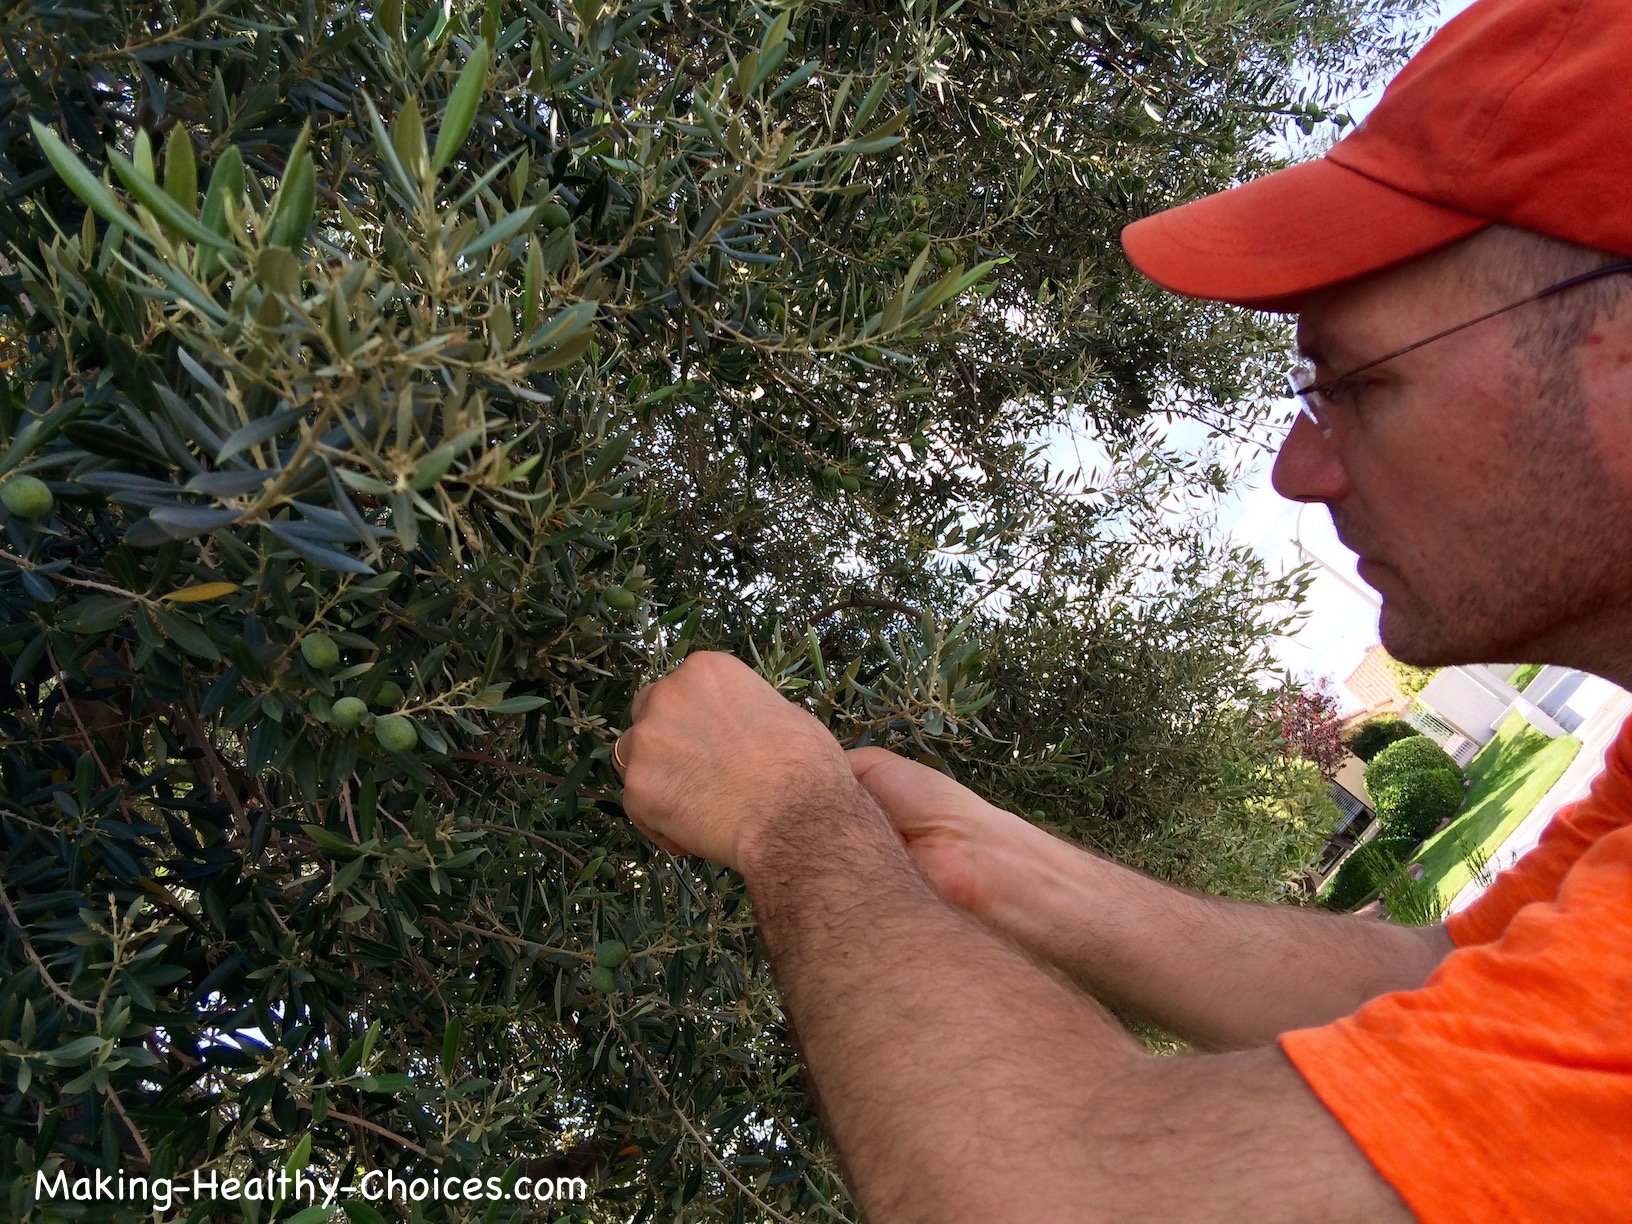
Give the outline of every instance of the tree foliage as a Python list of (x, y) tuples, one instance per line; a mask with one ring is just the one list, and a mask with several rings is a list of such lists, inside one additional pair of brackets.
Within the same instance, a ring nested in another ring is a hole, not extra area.
[(1385, 830), (1353, 851), (1343, 862), (1321, 900), (1323, 906), (1338, 911), (1348, 911), (1377, 894), (1421, 844), (1421, 839), (1399, 834), (1391, 834)]
[(1323, 777), (1329, 779), (1335, 776), (1347, 751), (1341, 735), (1342, 720), (1337, 696), (1329, 678), (1323, 677), (1320, 681), (1297, 690), (1288, 689), (1277, 699), (1276, 716), (1285, 754), (1298, 756), (1314, 765)]
[(1460, 783), (1464, 775), (1462, 769), (1450, 755), (1426, 736), (1420, 734), (1398, 740), (1379, 752), (1368, 765), (1365, 774), (1365, 782), (1368, 792), (1375, 797), (1378, 791), (1399, 777), (1409, 773), (1429, 771), (1439, 771), (1449, 773)]
[(1433, 679), (1438, 672), (1439, 668), (1426, 668), (1404, 663), (1384, 653), (1387, 667), (1402, 695), (1413, 702)]
[(1373, 795), (1379, 820), (1387, 832), (1423, 840), (1460, 809), (1464, 798), (1464, 785), (1458, 773), (1442, 769), (1418, 769), (1396, 774), (1380, 787)]
[(1403, 718), (1383, 716), (1367, 720), (1359, 727), (1348, 743), (1348, 750), (1361, 760), (1370, 763), (1381, 752), (1392, 744), (1422, 734)]
[[(1113, 239), (1127, 218), (1265, 167), (1264, 135), (1290, 114), (1306, 121), (1398, 55), (1406, 3), (1372, 0), (1166, 5), (607, 3), (71, 3), (34, 0), (0, 16), (2, 479), (42, 481), (51, 503), (17, 482), (0, 525), (0, 895), (8, 919), (0, 997), (0, 1148), (20, 1215), (37, 1166), (141, 1171), (393, 1168), (583, 1174), (597, 1190), (566, 1219), (812, 1217), (850, 1211), (756, 953), (740, 884), (703, 864), (670, 862), (626, 828), (606, 754), (635, 689), (693, 647), (736, 649), (843, 736), (934, 754), (1002, 799), (1189, 881), (1265, 893), (1306, 831), (1260, 835), (1253, 813), (1299, 785), (1274, 771), (1257, 680), (1276, 587), (1244, 555), (1205, 547), (1160, 512), (1175, 487), (1217, 478), (1150, 450), (1157, 413), (1259, 427), (1279, 332), (1262, 320), (1170, 298), (1131, 277)], [(1070, 419), (1131, 457), (1091, 489), (1049, 470), (1036, 436)], [(1188, 852), (1203, 820), (1223, 816), (1214, 855)]]

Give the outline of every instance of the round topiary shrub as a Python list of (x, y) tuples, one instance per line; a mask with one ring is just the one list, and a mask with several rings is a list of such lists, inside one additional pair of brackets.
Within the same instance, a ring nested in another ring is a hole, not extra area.
[(1374, 808), (1379, 793), (1394, 779), (1406, 773), (1440, 770), (1446, 771), (1461, 779), (1462, 771), (1451, 756), (1424, 736), (1414, 735), (1386, 747), (1371, 761), (1365, 772), (1365, 787), (1374, 800)]
[(1459, 774), (1438, 768), (1401, 773), (1373, 793), (1373, 800), (1385, 834), (1415, 839), (1420, 842), (1434, 831), (1442, 821), (1456, 814), (1463, 800), (1463, 788)]
[(1399, 741), (1418, 736), (1419, 732), (1403, 719), (1391, 716), (1384, 716), (1368, 720), (1360, 726), (1348, 743), (1349, 751), (1363, 761), (1369, 763), (1386, 748)]

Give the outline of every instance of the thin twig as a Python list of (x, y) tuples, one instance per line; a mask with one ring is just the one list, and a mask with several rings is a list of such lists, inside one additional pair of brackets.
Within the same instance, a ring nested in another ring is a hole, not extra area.
[(430, 1159), (428, 1151), (405, 1137), (366, 1119), (331, 1108), (327, 1112), (327, 1117), (352, 1124), (393, 1141), (425, 1159)]
[(348, 778), (342, 783), (339, 794), (340, 802), (352, 840), (359, 843), (362, 841), (356, 821), (350, 794), (350, 779)]
[[(122, 597), (150, 607), (161, 608), (165, 606), (142, 594), (118, 587), (87, 580), (72, 578), (54, 571), (51, 575), (52, 580), (66, 585), (104, 592)], [(8, 561), (25, 570), (34, 570), (36, 566), (34, 562), (0, 548), (0, 560)]]
[[(564, 783), (565, 779), (537, 768), (505, 760), (491, 755), (470, 750), (457, 750), (449, 754), (451, 759), (472, 761), (509, 772), (558, 784)], [(605, 800), (611, 798), (605, 792), (579, 785), (575, 792), (579, 797), (595, 800)]]
[(850, 608), (871, 608), (896, 611), (915, 619), (923, 615), (919, 608), (901, 601), (876, 596), (854, 596), (828, 604), (811, 614), (800, 628), (801, 635), (815, 624), (836, 612)]
[(93, 1017), (97, 1015), (95, 1009), (72, 996), (53, 979), (44, 962), (33, 948), (24, 931), (23, 926), (2, 883), (0, 883), (0, 903), (18, 933), (18, 937), (25, 954), (38, 971), (48, 989), (67, 1005)]
[(140, 1152), (144, 1165), (152, 1166), (152, 1155), (142, 1136), (126, 1112), (119, 1097), (110, 1084), (105, 1090), (105, 1095), (118, 1117), (123, 1121)]
[(166, 711), (173, 719), (179, 714), (188, 736), (204, 755), (220, 784), (222, 794), (235, 816), (242, 836), (249, 837), (251, 831), (247, 813), (224, 763), (216, 750), (214, 743), (191, 710), (186, 707), (167, 707)]
[(501, 931), (484, 928), (458, 921), (448, 922), (427, 918), (429, 924), (459, 931), (482, 938), (498, 940), (536, 955), (547, 954), (565, 954), (583, 957), (583, 953), (575, 952), (571, 949), (543, 944)]
[(755, 1191), (738, 1178), (705, 1138), (697, 1130), (683, 1111), (676, 1104), (672, 1095), (655, 1073), (637, 1045), (620, 1026), (619, 1031), (624, 1038), (624, 1046), (640, 1064), (651, 1082), (664, 1097), (687, 1133), (697, 1144), (705, 1156), (736, 1189), (771, 1218), (784, 1224), (793, 1224), (791, 1218), (777, 1211), (757, 1195)]
[(582, 868), (586, 860), (574, 854), (558, 843), (532, 831), (496, 822), (472, 822), (465, 827), (475, 829), (509, 833), (521, 836), (528, 841), (555, 851), (577, 868)]
[(53, 648), (48, 644), (46, 648), (47, 657), (52, 667), (58, 685), (71, 715), (85, 741), (86, 749), (96, 763), (106, 785), (111, 786), (117, 785), (108, 768), (97, 749), (95, 741), (81, 718), (77, 705), (69, 690), (67, 679), (55, 656)]

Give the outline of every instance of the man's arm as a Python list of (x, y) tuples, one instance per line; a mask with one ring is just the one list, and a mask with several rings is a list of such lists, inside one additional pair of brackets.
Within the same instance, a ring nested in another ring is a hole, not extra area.
[(1105, 1011), (936, 896), (904, 851), (882, 812), (863, 794), (839, 792), (806, 800), (747, 844), (741, 860), (773, 969), (828, 1121), (867, 1219), (875, 1221), (1124, 1220), (1386, 1221), (1410, 1219), (1404, 1206), (1276, 1049), (1179, 1059), (1148, 1056)]
[(994, 806), (933, 770), (876, 748), (848, 753), (853, 771), (890, 815), (910, 853), (944, 896), (1118, 1010), (1145, 1019), (1205, 1050), (1245, 1049), (1269, 1044), (1283, 1031), (1328, 1023), (1382, 993), (1419, 987), (1453, 947), (1444, 927), (1414, 928), (1322, 911), (1220, 899), (1175, 888), (1066, 842)]
[(1101, 1007), (934, 893), (882, 810), (856, 781), (829, 733), (734, 659), (697, 655), (636, 698), (633, 724), (622, 740), (626, 810), (641, 830), (680, 851), (704, 854), (744, 872), (792, 1024), (863, 1211), (876, 1224), (1005, 1220), (1406, 1220), (1404, 1206), (1275, 1048), (1180, 1059), (1148, 1056)]

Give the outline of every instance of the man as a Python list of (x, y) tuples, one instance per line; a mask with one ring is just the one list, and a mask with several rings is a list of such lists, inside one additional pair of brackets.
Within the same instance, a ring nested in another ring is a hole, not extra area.
[[(845, 754), (824, 728), (729, 656), (699, 655), (640, 694), (617, 750), (630, 818), (668, 849), (709, 856), (744, 873), (778, 982), (859, 1202), (872, 1221), (1616, 1219), (1632, 1210), (1632, 1168), (1619, 1150), (1632, 1126), (1632, 744), (1624, 734), (1590, 800), (1560, 815), (1539, 848), (1447, 927), (1413, 930), (1362, 918), (1220, 901), (1177, 891), (1052, 838), (929, 769), (874, 748)], [(1131, 226), (1123, 242), (1142, 271), (1177, 291), (1297, 314), (1302, 405), (1274, 469), (1283, 495), (1325, 505), (1383, 598), (1382, 641), (1405, 662), (1436, 664), (1524, 657), (1632, 681), (1632, 279), (1631, 7), (1622, 0), (1482, 0), (1446, 28), (1401, 74), (1366, 123), (1323, 158)], [(1149, 1057), (1090, 995), (1143, 1014), (1210, 1052), (1182, 1058)]]

